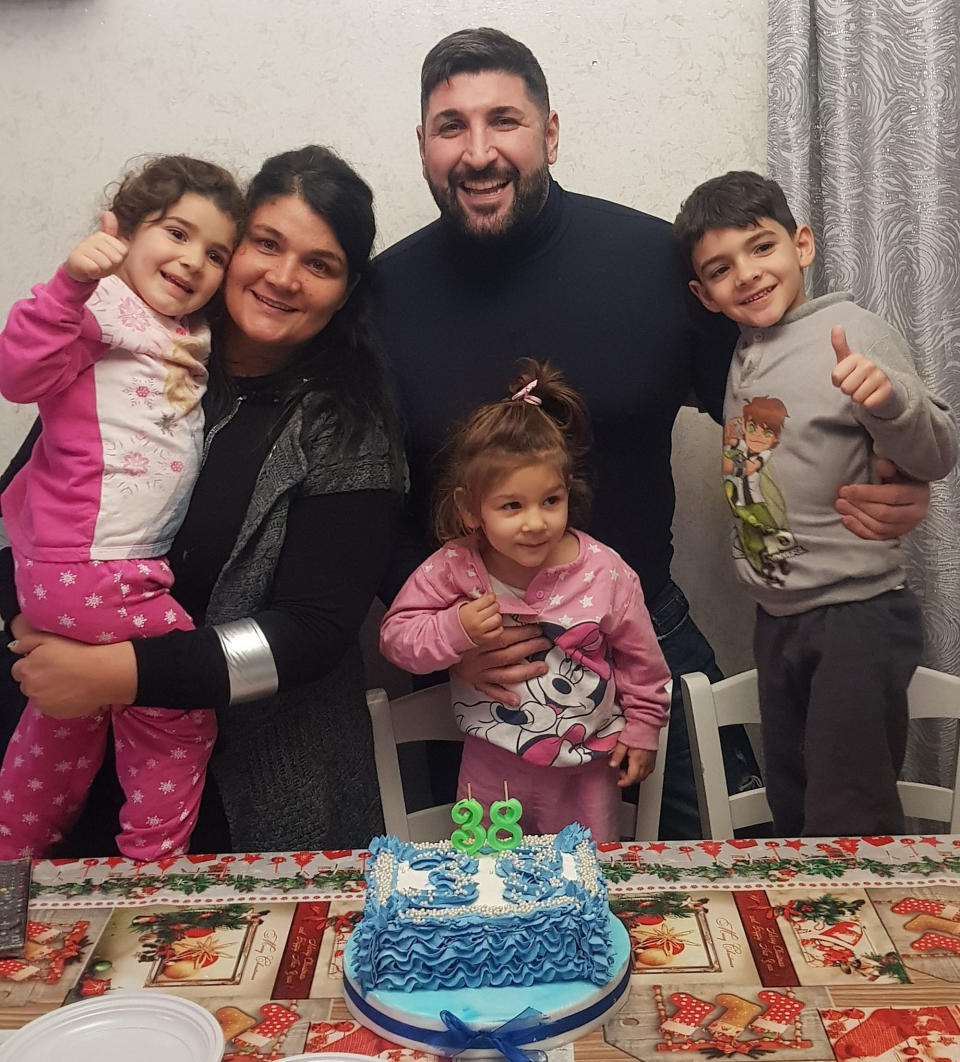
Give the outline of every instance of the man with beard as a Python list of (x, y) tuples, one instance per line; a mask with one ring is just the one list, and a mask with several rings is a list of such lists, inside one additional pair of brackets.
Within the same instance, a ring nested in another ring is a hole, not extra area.
[[(421, 125), (417, 131), (424, 174), (441, 217), (387, 250), (376, 261), (380, 328), (407, 422), (412, 512), (421, 533), (428, 527), (432, 462), (450, 423), (482, 403), (499, 398), (519, 356), (551, 360), (586, 398), (593, 421), (592, 477), (594, 502), (590, 531), (613, 546), (638, 573), (664, 655), (674, 675), (697, 670), (721, 678), (712, 650), (690, 617), (686, 598), (669, 577), (674, 490), (671, 472), (671, 431), (677, 412), (691, 393), (718, 422), (736, 330), (721, 316), (709, 315), (691, 298), (669, 223), (623, 206), (567, 192), (549, 177), (549, 167), (557, 158), (559, 126), (540, 65), (527, 47), (495, 29), (462, 30), (445, 37), (426, 55), (421, 74)], [(696, 838), (701, 834), (678, 681), (674, 683), (660, 837)], [(499, 685), (543, 674), (543, 664), (523, 661), (526, 654), (549, 646), (534, 628), (506, 630), (502, 648), (464, 662), (471, 682), (493, 698), (516, 704), (516, 696)], [(912, 529), (925, 512), (925, 488), (916, 485), (861, 487), (843, 491), (880, 491), (860, 496), (869, 513), (839, 502), (864, 537), (882, 537)], [(742, 728), (725, 728), (725, 760), (730, 791), (751, 787), (756, 767)], [(425, 555), (422, 538), (412, 549), (409, 541), (397, 559), (394, 590)]]

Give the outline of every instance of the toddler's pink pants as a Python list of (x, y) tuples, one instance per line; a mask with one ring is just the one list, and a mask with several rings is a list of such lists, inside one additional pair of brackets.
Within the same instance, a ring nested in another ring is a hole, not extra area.
[[(206, 768), (216, 735), (216, 722), (213, 710), (179, 711), (157, 708), (125, 707), (82, 718), (58, 719), (42, 714), (28, 703), (8, 746), (0, 772), (0, 859), (23, 855), (43, 857), (76, 820), (103, 759), (108, 725), (113, 727), (118, 775), (126, 796), (120, 817), (119, 850), (130, 858), (149, 860), (185, 851), (197, 817)], [(33, 626), (84, 642), (100, 644), (194, 628), (191, 620), (171, 595), (172, 576), (164, 559), (67, 562), (30, 561), (15, 551), (16, 581), (22, 611)]]
[(606, 756), (580, 766), (556, 767), (528, 763), (508, 750), (471, 735), (465, 735), (457, 795), (461, 799), (467, 797), (467, 783), (471, 788), (471, 795), (485, 808), (484, 823), (488, 823), (488, 809), (493, 802), (504, 800), (504, 780), (508, 786), (509, 797), (520, 800), (523, 808), (520, 826), (525, 834), (554, 834), (573, 821), (589, 828), (595, 841), (614, 841), (619, 839), (619, 816), (621, 792), (616, 783), (620, 772), (609, 767)]

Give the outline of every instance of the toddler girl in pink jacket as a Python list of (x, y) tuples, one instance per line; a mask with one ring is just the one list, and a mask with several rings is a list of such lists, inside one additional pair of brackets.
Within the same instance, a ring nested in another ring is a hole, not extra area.
[[(14, 304), (0, 339), (0, 393), (13, 402), (37, 402), (43, 428), (30, 459), (0, 498), (15, 565), (17, 593), (23, 616), (36, 628), (86, 642), (112, 642), (193, 626), (170, 592), (172, 578), (164, 556), (182, 520), (200, 463), (210, 330), (195, 314), (218, 290), (235, 245), (243, 213), (243, 199), (232, 176), (220, 167), (182, 155), (152, 158), (140, 172), (125, 176), (98, 231), (78, 243), (49, 283), (35, 286), (31, 298)], [(122, 854), (144, 860), (185, 850), (194, 825), (216, 725), (214, 713), (130, 707), (85, 718), (55, 719), (27, 704), (0, 768), (0, 858), (46, 855), (76, 818), (104, 755), (107, 728), (112, 720), (119, 777), (126, 795), (117, 842)]]
[(553, 646), (542, 655), (548, 674), (521, 684), (519, 707), (493, 702), (452, 675), (453, 712), (465, 736), (457, 796), (471, 795), (485, 807), (504, 796), (504, 780), (522, 805), (525, 831), (550, 834), (577, 820), (601, 840), (619, 837), (620, 788), (645, 779), (654, 766), (659, 732), (667, 717), (669, 673), (646, 610), (638, 577), (613, 550), (570, 525), (585, 519), (589, 493), (580, 468), (588, 443), (587, 413), (581, 398), (549, 364), (527, 361), (505, 400), (480, 408), (457, 430), (445, 449), (435, 520), (438, 538), (446, 543), (411, 575), (381, 623), (382, 654), (399, 666), (418, 675), (453, 666), (467, 650), (495, 641), (505, 624), (537, 622)]

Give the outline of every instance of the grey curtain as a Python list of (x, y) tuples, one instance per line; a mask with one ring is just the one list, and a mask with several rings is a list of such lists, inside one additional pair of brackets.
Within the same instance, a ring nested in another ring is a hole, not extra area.
[[(817, 258), (806, 281), (810, 295), (841, 289), (852, 291), (858, 302), (895, 324), (910, 342), (921, 377), (960, 413), (960, 0), (768, 0), (768, 170), (783, 186), (798, 219), (810, 222), (817, 237)], [(923, 602), (927, 666), (960, 675), (960, 478), (956, 470), (948, 480), (933, 485), (930, 516), (905, 542), (910, 584)], [(956, 740), (952, 724), (932, 722), (912, 727), (906, 776), (951, 785)]]

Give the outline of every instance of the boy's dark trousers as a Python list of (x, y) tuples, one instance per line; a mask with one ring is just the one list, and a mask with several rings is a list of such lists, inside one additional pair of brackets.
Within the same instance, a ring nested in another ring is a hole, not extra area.
[(893, 590), (866, 600), (825, 606), (793, 615), (773, 617), (758, 606), (754, 642), (765, 758), (764, 776), (777, 834), (788, 837), (903, 834), (904, 818), (895, 784), (905, 755), (908, 724), (907, 689), (924, 647), (919, 603), (907, 589)]

